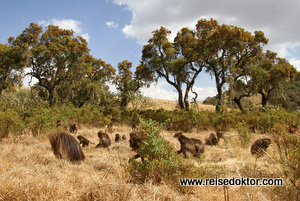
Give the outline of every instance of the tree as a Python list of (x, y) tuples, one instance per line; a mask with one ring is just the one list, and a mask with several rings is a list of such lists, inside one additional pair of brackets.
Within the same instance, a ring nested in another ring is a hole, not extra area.
[(155, 77), (157, 81), (160, 78), (164, 78), (167, 82), (175, 88), (178, 93), (178, 102), (181, 109), (189, 109), (188, 95), (193, 86), (196, 79), (203, 67), (202, 62), (197, 62), (195, 61), (197, 53), (195, 50), (196, 44), (195, 45), (196, 40), (194, 32), (184, 27), (177, 35), (173, 43), (168, 41), (168, 35), (172, 32), (161, 26), (161, 28), (153, 32), (153, 37), (149, 39), (148, 44), (144, 46), (142, 53), (142, 58), (141, 67), (144, 71), (151, 72)]
[(230, 88), (234, 81), (236, 81), (245, 75), (245, 70), (252, 58), (256, 56), (262, 50), (262, 45), (267, 44), (267, 40), (264, 36), (263, 32), (259, 31), (255, 32), (254, 36), (250, 33), (241, 28), (227, 25), (219, 25), (217, 21), (212, 19), (210, 20), (202, 19), (198, 21), (196, 28), (198, 42), (198, 53), (199, 59), (205, 62), (207, 72), (214, 76), (216, 84), (218, 102), (216, 106), (216, 110), (219, 111), (222, 104), (223, 104), (222, 95), (224, 85), (228, 83)]
[(152, 79), (151, 75), (147, 74), (146, 74), (142, 76), (142, 74), (147, 72), (142, 72), (142, 70), (140, 66), (137, 67), (135, 74), (134, 75), (130, 69), (132, 68), (132, 63), (126, 60), (123, 61), (119, 63), (118, 64), (118, 75), (116, 76), (115, 83), (117, 87), (117, 89), (120, 93), (121, 98), (120, 105), (122, 107), (126, 107), (133, 97), (138, 93), (139, 93), (139, 89), (144, 86), (148, 86), (147, 83)]
[(81, 66), (74, 67), (74, 70), (70, 71), (67, 79), (63, 80), (57, 89), (57, 93), (61, 103), (66, 102), (72, 102), (72, 104), (78, 107), (82, 107), (86, 102), (101, 104), (101, 98), (99, 94), (104, 92), (104, 91), (108, 90), (106, 83), (111, 81), (116, 71), (111, 65), (104, 62), (103, 60), (95, 58), (89, 54), (85, 54), (80, 65)]
[(19, 47), (26, 47), (30, 50), (31, 54), (28, 64), (31, 69), (30, 75), (38, 80), (37, 84), (46, 90), (48, 94), (48, 101), (51, 107), (53, 106), (55, 101), (54, 96), (57, 88), (62, 82), (64, 80), (68, 79), (72, 71), (76, 71), (82, 65), (84, 55), (88, 54), (89, 51), (86, 40), (79, 36), (75, 37), (73, 30), (65, 30), (53, 25), (49, 25), (46, 31), (42, 34), (42, 28), (36, 24), (31, 23), (29, 27), (24, 30), (16, 39), (12, 38), (11, 43)]
[(253, 89), (254, 93), (259, 93), (262, 97), (262, 101), (261, 99), (262, 106), (266, 106), (267, 102), (270, 98), (272, 94), (276, 89), (282, 89), (282, 84), (286, 81), (292, 80), (296, 75), (297, 71), (286, 59), (278, 57), (276, 53), (268, 50), (266, 53), (262, 54), (257, 63), (257, 66), (252, 70), (251, 78), (253, 83)]
[(3, 90), (7, 89), (16, 84), (21, 85), (22, 85), (21, 79), (25, 65), (26, 58), (22, 49), (14, 47), (10, 45), (0, 44), (0, 95), (2, 94)]

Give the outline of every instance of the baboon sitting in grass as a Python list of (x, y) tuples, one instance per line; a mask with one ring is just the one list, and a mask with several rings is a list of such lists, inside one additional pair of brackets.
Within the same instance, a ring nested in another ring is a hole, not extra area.
[(110, 151), (111, 141), (111, 140), (108, 134), (102, 131), (100, 131), (97, 133), (100, 140), (96, 147), (96, 148), (101, 147), (108, 148)]
[(127, 139), (126, 135), (122, 135), (122, 140), (126, 140)]
[(84, 161), (85, 157), (84, 153), (83, 153), (79, 144), (75, 139), (75, 138), (66, 132), (64, 131), (57, 131), (53, 133), (50, 136), (49, 140), (54, 154), (57, 158), (64, 159), (68, 160), (72, 162), (79, 162)]
[(87, 146), (88, 148), (90, 142), (92, 144), (95, 144), (91, 142), (86, 138), (80, 135), (78, 135), (77, 138), (80, 142), (81, 143), (78, 143), (82, 145), (82, 147), (86, 147)]
[(256, 155), (258, 157), (262, 157), (267, 150), (267, 149), (271, 143), (271, 139), (269, 138), (262, 138), (257, 140), (252, 144), (251, 149), (251, 153), (252, 155)]
[(76, 134), (77, 132), (77, 125), (78, 124), (74, 123), (70, 125), (69, 128), (69, 132), (72, 133)]
[(186, 138), (188, 137), (184, 136), (182, 132), (178, 132), (174, 134), (174, 138), (177, 138), (179, 141), (181, 146), (180, 150), (178, 150), (177, 154), (183, 153), (185, 158), (186, 156), (187, 158), (186, 152), (190, 152), (194, 157), (199, 157), (201, 152), (202, 154), (204, 151), (204, 146), (201, 140), (195, 139), (196, 138), (190, 139), (192, 138)]
[(115, 142), (120, 142), (121, 141), (121, 137), (120, 134), (116, 134), (115, 137)]
[[(141, 142), (145, 140), (148, 140), (148, 136), (143, 132), (131, 132), (130, 135), (130, 140), (129, 138), (130, 148), (131, 146), (132, 150), (137, 151), (137, 150), (139, 147)], [(132, 159), (136, 159), (140, 157), (141, 157), (141, 160), (144, 161), (144, 157), (138, 153), (134, 156), (134, 157), (129, 160), (130, 162)]]
[(214, 133), (211, 133), (208, 139), (207, 137), (205, 140), (205, 145), (217, 146), (215, 145), (217, 145), (219, 140), (215, 135)]

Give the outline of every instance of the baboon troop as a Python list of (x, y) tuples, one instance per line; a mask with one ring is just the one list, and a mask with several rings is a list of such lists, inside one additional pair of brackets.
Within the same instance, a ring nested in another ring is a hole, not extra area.
[(115, 137), (115, 142), (120, 142), (121, 141), (121, 137), (120, 134), (116, 134)]
[(77, 125), (78, 124), (74, 123), (70, 125), (69, 128), (69, 132), (72, 133), (76, 134), (77, 132)]
[[(90, 143), (93, 144), (91, 141), (81, 135), (77, 136), (79, 143), (67, 132), (73, 133), (77, 133), (77, 124), (75, 123), (71, 124), (69, 128), (64, 122), (63, 120), (57, 120), (56, 127), (61, 127), (65, 129), (65, 131), (58, 130), (51, 134), (49, 139), (54, 155), (58, 158), (62, 159), (66, 159), (72, 162), (79, 162), (85, 160), (85, 156), (80, 146), (84, 147), (88, 147)], [(215, 134), (211, 133), (208, 138), (206, 138), (204, 143), (199, 139), (186, 137), (182, 132), (176, 132), (173, 137), (178, 139), (180, 143), (180, 150), (177, 151), (177, 155), (183, 153), (184, 157), (187, 158), (187, 152), (189, 152), (195, 157), (200, 157), (200, 155), (204, 153), (205, 149), (205, 145), (216, 146), (222, 137), (226, 143), (227, 142), (224, 137), (224, 133), (217, 131)], [(144, 131), (140, 131), (136, 130), (137, 124), (132, 124), (132, 128), (134, 131), (130, 133), (129, 143), (132, 150), (136, 152), (136, 155), (129, 160), (136, 159), (140, 157), (142, 161), (144, 161), (144, 157), (138, 150), (142, 142), (149, 139), (148, 135)], [(263, 156), (267, 149), (271, 143), (271, 138), (262, 138), (255, 141), (252, 145), (250, 151), (252, 155), (259, 157)], [(105, 132), (99, 131), (97, 134), (99, 138), (99, 142), (96, 146), (96, 148), (101, 147), (110, 149), (111, 143), (111, 139), (107, 132), (112, 133), (113, 131), (113, 121), (106, 126)], [(121, 135), (117, 133), (114, 139), (116, 143), (121, 141), (126, 140), (126, 135)], [(289, 129), (289, 133), (294, 133), (298, 132), (298, 126), (291, 125)], [(254, 132), (256, 127), (252, 126), (248, 128)], [(165, 140), (165, 144), (173, 145), (169, 142)], [(147, 160), (153, 160), (151, 157)]]
[(186, 152), (190, 152), (194, 157), (198, 157), (201, 155), (199, 154), (204, 152), (204, 146), (201, 140), (200, 140), (193, 138), (192, 139), (185, 136), (184, 136), (182, 132), (176, 132), (173, 137), (178, 139), (180, 143), (181, 147), (179, 151), (178, 149), (178, 154), (183, 153), (185, 158), (186, 156), (187, 158)]
[(80, 135), (78, 135), (77, 138), (80, 142), (79, 144), (81, 144), (83, 148), (84, 147), (88, 147), (89, 145), (89, 143), (93, 144), (95, 143), (93, 143), (86, 138)]
[(253, 155), (257, 155), (255, 156), (259, 157), (263, 156), (267, 149), (271, 143), (271, 139), (269, 138), (262, 138), (257, 140), (252, 144), (251, 149), (251, 154)]
[(205, 145), (217, 146), (216, 145), (218, 144), (219, 138), (216, 137), (214, 133), (211, 133), (208, 139), (207, 137), (205, 140)]
[(96, 148), (100, 147), (109, 148), (110, 145), (111, 147), (111, 140), (108, 134), (102, 131), (100, 131), (97, 133), (100, 140), (96, 147)]
[(84, 153), (83, 153), (79, 144), (75, 139), (75, 138), (66, 132), (62, 131), (58, 131), (56, 132), (51, 134), (49, 140), (54, 154), (57, 158), (64, 159), (68, 160), (72, 162), (79, 162), (84, 161), (85, 157)]

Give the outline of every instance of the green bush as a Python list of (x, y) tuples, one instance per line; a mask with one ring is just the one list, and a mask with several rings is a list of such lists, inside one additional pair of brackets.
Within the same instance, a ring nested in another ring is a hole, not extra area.
[(16, 134), (21, 134), (25, 128), (24, 122), (23, 122), (18, 113), (10, 109), (8, 109), (4, 111), (0, 111), (0, 139), (8, 136), (9, 133)]
[[(178, 179), (181, 177), (186, 176), (193, 174), (198, 171), (203, 173), (205, 171), (198, 169), (198, 170), (192, 165), (183, 161), (183, 160), (176, 152), (175, 148), (168, 142), (162, 137), (159, 134), (164, 127), (155, 121), (151, 120), (145, 121), (141, 119), (139, 129), (145, 131), (149, 138), (147, 141), (143, 141), (141, 147), (136, 151), (146, 158), (146, 160), (141, 162), (132, 160), (127, 167), (127, 171), (130, 173), (133, 182), (142, 183), (149, 179), (153, 181), (154, 183), (158, 183), (162, 181), (166, 181), (178, 183)], [(192, 175), (197, 177), (199, 175)]]
[(251, 133), (249, 131), (249, 126), (246, 122), (242, 121), (242, 122), (236, 124), (235, 129), (237, 130), (240, 142), (241, 142), (242, 147), (246, 148), (249, 145), (251, 137)]

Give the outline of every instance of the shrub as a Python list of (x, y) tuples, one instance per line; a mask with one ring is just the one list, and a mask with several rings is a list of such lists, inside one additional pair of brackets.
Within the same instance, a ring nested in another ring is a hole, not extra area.
[(25, 127), (24, 123), (18, 114), (14, 111), (10, 109), (8, 109), (4, 111), (0, 111), (0, 139), (8, 136), (9, 133), (14, 133), (12, 134), (21, 133), (25, 128)]
[(248, 126), (246, 122), (245, 122), (243, 121), (241, 122), (237, 124), (236, 123), (236, 128), (235, 128), (237, 131), (239, 135), (239, 139), (241, 143), (242, 147), (246, 148), (249, 144), (250, 143), (251, 135), (249, 131), (249, 124)]
[(172, 181), (178, 184), (178, 178), (181, 176), (186, 175), (184, 176), (190, 175), (196, 171), (194, 166), (190, 164), (184, 162), (182, 158), (177, 154), (173, 146), (169, 143), (162, 137), (159, 134), (163, 128), (163, 126), (157, 122), (152, 120), (145, 121), (140, 118), (140, 124), (139, 129), (144, 130), (147, 134), (149, 138), (147, 141), (143, 141), (142, 144), (138, 150), (138, 154), (139, 153), (149, 160), (141, 162), (135, 161), (131, 161), (129, 165), (127, 166), (127, 170), (130, 174), (134, 182), (140, 183), (150, 179), (155, 183), (158, 183), (162, 181)]

